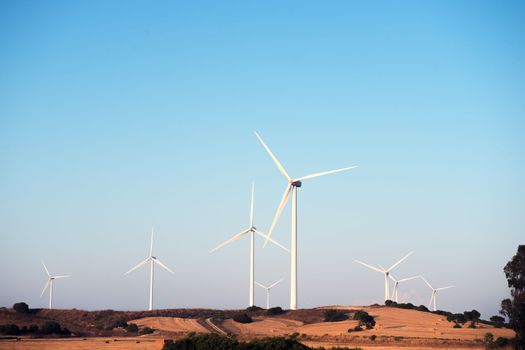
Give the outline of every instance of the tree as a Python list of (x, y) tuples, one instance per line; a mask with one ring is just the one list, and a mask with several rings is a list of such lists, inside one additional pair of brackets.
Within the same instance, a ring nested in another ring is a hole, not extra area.
[(348, 315), (345, 312), (337, 310), (329, 309), (331, 310), (326, 310), (324, 314), (324, 322), (336, 322), (343, 321), (348, 319)]
[(525, 245), (519, 245), (516, 255), (509, 261), (503, 269), (511, 292), (511, 299), (504, 299), (501, 304), (501, 309), (500, 313), (509, 318), (509, 324), (516, 333), (516, 347), (519, 349), (525, 349)]
[(133, 323), (128, 323), (126, 327), (126, 331), (132, 333), (137, 333), (139, 329), (137, 325)]
[(233, 320), (239, 323), (250, 323), (254, 321), (252, 319), (248, 314), (244, 313), (240, 313), (242, 314), (237, 314), (233, 316)]
[(493, 315), (495, 316), (490, 317), (490, 320), (496, 328), (499, 328), (503, 326), (505, 322), (505, 319), (502, 317), (497, 315)]
[(42, 333), (47, 335), (50, 334), (60, 334), (61, 332), (61, 327), (59, 323), (52, 321), (47, 321), (49, 322), (45, 322), (42, 327), (41, 330)]
[(24, 314), (29, 313), (29, 308), (27, 303), (23, 302), (18, 302), (20, 303), (16, 303), (13, 305), (13, 309), (18, 313), (20, 313)]

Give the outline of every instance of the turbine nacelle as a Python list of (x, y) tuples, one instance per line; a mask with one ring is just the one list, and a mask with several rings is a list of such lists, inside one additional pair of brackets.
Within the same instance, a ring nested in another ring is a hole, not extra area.
[(298, 187), (302, 187), (302, 182), (298, 180), (291, 180), (290, 178), (289, 182), (291, 186)]

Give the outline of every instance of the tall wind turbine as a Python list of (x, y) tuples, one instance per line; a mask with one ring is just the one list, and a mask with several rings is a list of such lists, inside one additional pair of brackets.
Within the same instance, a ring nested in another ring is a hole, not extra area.
[(443, 290), (455, 287), (453, 286), (449, 286), (445, 287), (437, 288), (432, 287), (428, 281), (422, 276), (421, 277), (423, 280), (429, 287), (432, 291), (431, 297), (429, 302), (428, 307), (430, 308), (433, 301), (433, 311), (435, 311), (437, 310), (436, 306), (436, 302), (437, 292)]
[(154, 274), (154, 265), (157, 264), (169, 272), (173, 274), (174, 272), (154, 256), (153, 255), (153, 242), (154, 228), (152, 227), (150, 247), (150, 253), (148, 257), (144, 260), (139, 263), (134, 267), (125, 273), (126, 275), (148, 263), (150, 263), (150, 282), (149, 305), (150, 312), (153, 308), (153, 296)]
[(267, 301), (266, 306), (267, 304), (266, 309), (269, 309), (270, 307), (270, 292), (271, 288), (272, 288), (282, 281), (283, 280), (281, 277), (281, 279), (274, 283), (269, 286), (266, 286), (261, 284), (257, 282), (255, 282), (257, 285), (266, 290), (266, 299)]
[(210, 249), (210, 254), (211, 253), (225, 246), (230, 243), (239, 239), (250, 233), (250, 268), (249, 291), (249, 306), (254, 306), (254, 233), (270, 241), (274, 244), (278, 246), (288, 252), (289, 250), (257, 229), (254, 225), (254, 185), (252, 182), (252, 189), (250, 211), (250, 226), (246, 229), (237, 234), (232, 237), (211, 250)]
[(415, 279), (420, 277), (421, 276), (417, 276), (396, 280), (390, 273), (389, 275), (390, 279), (395, 282), (391, 297), (390, 299), (395, 301), (397, 304), (398, 300), (398, 291), (399, 285), (400, 283)]
[(72, 277), (69, 275), (62, 275), (54, 276), (50, 274), (44, 262), (42, 260), (42, 264), (48, 276), (48, 279), (42, 291), (41, 296), (42, 297), (48, 287), (49, 287), (49, 309), (52, 309), (53, 287), (53, 283), (55, 279), (58, 279)]
[(276, 165), (279, 170), (286, 178), (288, 182), (271, 225), (265, 245), (266, 245), (280, 216), (286, 205), (290, 196), (290, 192), (292, 195), (292, 214), (291, 237), (291, 248), (292, 252), (291, 257), (291, 273), (290, 304), (290, 309), (295, 310), (297, 309), (297, 228), (297, 188), (302, 187), (302, 181), (322, 176), (350, 170), (356, 168), (357, 166), (348, 167), (339, 169), (321, 172), (312, 174), (297, 178), (290, 177), (283, 166), (265, 143), (257, 132), (254, 133)]
[(377, 272), (383, 273), (384, 275), (385, 289), (385, 301), (390, 299), (389, 298), (389, 276), (391, 271), (396, 267), (403, 261), (410, 256), (413, 252), (411, 252), (405, 256), (390, 267), (390, 268), (386, 269), (384, 268), (380, 265), (378, 265), (379, 267), (372, 266), (363, 262), (354, 259), (354, 261)]

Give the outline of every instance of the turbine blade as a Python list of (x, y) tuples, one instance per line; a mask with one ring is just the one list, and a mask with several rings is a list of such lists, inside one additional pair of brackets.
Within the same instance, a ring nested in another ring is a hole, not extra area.
[(71, 275), (61, 275), (57, 276), (51, 276), (55, 279), (58, 279), (71, 277)]
[(139, 263), (134, 267), (132, 268), (123, 275), (126, 275), (137, 269), (146, 264), (150, 261), (151, 257), (149, 257)]
[(295, 180), (297, 181), (301, 181), (327, 175), (336, 173), (350, 170), (358, 167), (356, 166), (350, 166), (352, 167), (347, 167), (334, 170), (327, 171), (321, 172), (316, 173), (304, 176), (297, 179)]
[(159, 260), (156, 258), (154, 258), (153, 261), (165, 269), (169, 272), (173, 274), (174, 274), (174, 272)]
[(270, 236), (271, 238), (271, 235), (277, 223), (277, 222), (281, 215), (283, 210), (286, 205), (289, 198), (290, 193), (292, 189), (292, 185), (288, 184), (284, 192), (273, 220), (269, 231), (264, 245), (265, 247), (268, 242)]
[(49, 285), (51, 281), (51, 279), (48, 279), (41, 293), (40, 297), (42, 297)]
[(415, 279), (421, 277), (419, 276), (415, 276), (413, 277), (405, 278), (398, 281), (399, 282), (403, 282)]
[(390, 271), (394, 269), (396, 267), (403, 261), (410, 256), (413, 252), (411, 252), (409, 253), (393, 265), (387, 270)]
[(150, 256), (153, 256), (153, 242), (154, 230), (154, 226), (152, 226), (151, 238), (150, 245)]
[(289, 180), (291, 180), (291, 178), (286, 171), (282, 165), (270, 149), (264, 142), (257, 132), (255, 132), (256, 137), (258, 138), (260, 142), (266, 150), (267, 152), (273, 160), (276, 165), (283, 175)]
[(422, 276), (420, 276), (423, 281), (433, 290), (434, 290), (434, 289), (426, 279)]
[(254, 217), (254, 182), (252, 182), (252, 189), (251, 198), (250, 215), (250, 227), (253, 227)]
[(234, 241), (238, 240), (240, 238), (248, 232), (249, 232), (249, 230), (245, 230), (237, 234), (220, 244), (216, 247), (210, 250), (209, 253), (211, 253)]
[(354, 260), (354, 261), (360, 264), (373, 270), (381, 273), (385, 273), (385, 271), (370, 265), (355, 259)]
[(282, 249), (288, 252), (289, 254), (290, 250), (279, 243), (273, 239), (269, 237), (263, 233), (257, 230), (253, 230), (255, 231), (255, 233), (268, 240)]
[(455, 287), (456, 286), (449, 286), (445, 287), (437, 288), (436, 291), (439, 291)]
[(42, 264), (48, 276), (48, 277), (52, 277), (51, 276), (43, 260), (42, 259)]
[(268, 287), (269, 289), (272, 288), (278, 284), (284, 279), (282, 277), (281, 279), (274, 283)]
[(398, 281), (390, 274), (388, 275), (391, 280), (397, 283), (397, 282), (401, 282), (402, 281)]
[(380, 264), (378, 264), (378, 267), (384, 271), (381, 272), (385, 272), (387, 270)]
[(255, 281), (253, 282), (259, 286), (264, 289), (268, 289), (269, 288), (265, 286)]

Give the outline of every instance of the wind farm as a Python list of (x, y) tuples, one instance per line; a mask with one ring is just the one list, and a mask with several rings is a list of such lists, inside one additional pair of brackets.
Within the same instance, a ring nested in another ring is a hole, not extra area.
[(450, 1), (239, 1), (235, 2), (3, 0), (0, 9), (0, 350), (269, 350), (498, 350), (525, 349), (525, 252), (525, 103), (525, 3), (515, 0), (502, 2)]

